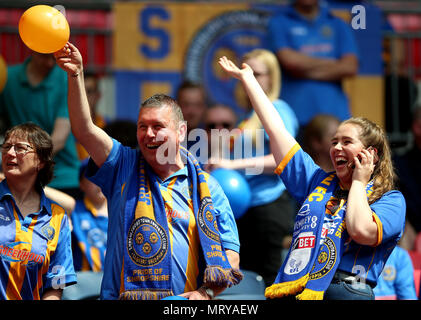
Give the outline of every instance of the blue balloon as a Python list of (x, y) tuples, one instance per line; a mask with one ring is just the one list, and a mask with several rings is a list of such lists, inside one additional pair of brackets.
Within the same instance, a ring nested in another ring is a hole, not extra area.
[(175, 295), (173, 296), (168, 296), (160, 300), (189, 300), (186, 298), (181, 296)]
[(218, 182), (222, 188), (228, 199), (235, 217), (237, 219), (239, 218), (246, 212), (250, 205), (251, 199), (251, 193), (250, 188), (248, 183), (243, 176), (238, 172), (234, 170), (220, 168), (211, 172), (211, 174)]

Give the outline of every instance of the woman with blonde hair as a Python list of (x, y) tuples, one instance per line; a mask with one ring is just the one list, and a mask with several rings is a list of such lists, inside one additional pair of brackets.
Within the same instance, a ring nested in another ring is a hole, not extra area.
[[(249, 209), (237, 219), (240, 241), (242, 245), (241, 258), (241, 268), (256, 272), (262, 276), (267, 285), (273, 282), (280, 266), (282, 253), (289, 246), (284, 244), (290, 237), (292, 228), (294, 211), (293, 202), (289, 196), (282, 181), (273, 172), (277, 167), (269, 145), (269, 137), (264, 131), (263, 127), (248, 98), (246, 99), (249, 111), (246, 117), (239, 125), (241, 136), (237, 138), (242, 142), (242, 146), (250, 145), (247, 141), (252, 141), (253, 150), (244, 150), (244, 154), (239, 155), (234, 151), (234, 159), (210, 159), (206, 169), (210, 170), (221, 167), (236, 170), (243, 173), (251, 189), (252, 197)], [(294, 113), (288, 104), (279, 98), (281, 85), (281, 71), (275, 55), (270, 51), (263, 49), (256, 49), (246, 53), (241, 60), (249, 64), (259, 84), (268, 96), (278, 115), (282, 118), (289, 133), (295, 137), (298, 130), (298, 121)]]
[(378, 125), (367, 119), (358, 117), (349, 119), (341, 123), (331, 141), (330, 156), (334, 168), (333, 172), (327, 173), (318, 166), (307, 153), (303, 151), (293, 136), (285, 129), (285, 125), (256, 79), (250, 66), (244, 63), (240, 69), (231, 61), (224, 57), (219, 62), (224, 70), (241, 81), (258, 115), (270, 137), (270, 144), (277, 166), (276, 172), (285, 184), (288, 190), (300, 205), (294, 225), (292, 244), (273, 284), (267, 288), (265, 294), (267, 298), (289, 298), (317, 300), (322, 299), (370, 300), (374, 299), (373, 289), (386, 261), (403, 233), (405, 220), (405, 200), (402, 194), (393, 188), (394, 174), (389, 146), (385, 133)]

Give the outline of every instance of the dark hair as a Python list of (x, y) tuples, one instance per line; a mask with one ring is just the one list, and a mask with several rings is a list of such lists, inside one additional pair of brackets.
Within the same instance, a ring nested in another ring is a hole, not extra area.
[(143, 108), (160, 108), (167, 107), (171, 109), (173, 118), (174, 119), (176, 124), (180, 126), (180, 123), (184, 121), (184, 119), (182, 111), (176, 100), (175, 100), (169, 96), (164, 94), (156, 94), (145, 100), (141, 105), (140, 110)]
[(317, 156), (316, 150), (314, 150), (313, 141), (321, 142), (327, 134), (327, 130), (329, 129), (329, 124), (335, 122), (338, 126), (341, 122), (337, 117), (329, 114), (318, 114), (311, 119), (309, 123), (304, 126), (302, 144), (303, 149), (313, 158), (316, 158)]
[(129, 120), (116, 120), (109, 123), (104, 127), (104, 131), (111, 137), (115, 139), (125, 146), (128, 146), (135, 149), (137, 148), (138, 144), (136, 136), (137, 127), (136, 122)]
[(205, 91), (202, 85), (199, 83), (189, 80), (184, 80), (179, 86), (177, 90), (176, 98), (178, 101), (180, 94), (180, 92), (186, 89), (198, 89), (202, 90), (204, 98), (206, 96), (205, 93)]
[(36, 184), (42, 187), (46, 186), (53, 178), (54, 169), (53, 152), (53, 144), (50, 135), (39, 126), (33, 123), (29, 122), (21, 124), (15, 126), (6, 131), (4, 141), (7, 141), (11, 136), (15, 136), (21, 138), (27, 139), (33, 146), (38, 157), (43, 164), (44, 162), (44, 166), (38, 173)]

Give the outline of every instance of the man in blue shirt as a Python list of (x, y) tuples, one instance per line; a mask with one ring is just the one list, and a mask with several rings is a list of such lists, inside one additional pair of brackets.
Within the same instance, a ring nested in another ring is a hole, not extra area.
[(332, 15), (327, 8), (316, 0), (295, 0), (292, 4), (279, 13), (274, 15), (270, 20), (268, 28), (268, 37), (279, 60), (283, 71), (283, 84), (281, 98), (287, 102), (295, 112), (301, 127), (305, 125), (316, 115), (320, 113), (332, 114), (342, 121), (351, 116), (347, 99), (342, 89), (341, 82), (345, 77), (354, 76), (358, 70), (357, 47), (350, 28), (343, 20)]
[[(90, 155), (86, 176), (99, 186), (106, 197), (109, 209), (109, 220), (107, 246), (101, 295), (102, 299), (161, 299), (169, 295), (181, 295), (190, 300), (209, 300), (228, 286), (238, 283), (241, 279), (239, 268), (239, 244), (235, 220), (226, 197), (209, 175), (201, 171), (198, 161), (181, 153), (180, 144), (185, 137), (187, 129), (180, 108), (172, 98), (164, 95), (156, 95), (145, 101), (140, 108), (137, 124), (137, 137), (139, 151), (123, 146), (94, 124), (90, 116), (83, 79), (83, 65), (80, 51), (69, 42), (62, 51), (55, 53), (58, 64), (68, 73), (69, 96), (68, 101), (70, 121), (77, 140), (83, 145)], [(198, 205), (198, 192), (201, 201)]]

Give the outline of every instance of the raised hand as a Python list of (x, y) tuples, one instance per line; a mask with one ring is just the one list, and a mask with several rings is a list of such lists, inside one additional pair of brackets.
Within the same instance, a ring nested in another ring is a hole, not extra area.
[(355, 166), (352, 177), (354, 181), (355, 180), (361, 181), (362, 183), (367, 184), (371, 178), (372, 173), (374, 172), (375, 164), (378, 160), (376, 152), (371, 147), (367, 149), (362, 149), (358, 156), (354, 157), (354, 162)]
[(241, 69), (237, 67), (234, 63), (225, 56), (224, 56), (220, 58), (218, 62), (221, 67), (230, 75), (235, 78), (240, 80), (244, 77), (248, 75), (253, 75), (253, 71), (250, 66), (249, 66), (245, 63), (242, 64), (242, 68)]
[(78, 49), (72, 44), (69, 41), (62, 49), (54, 53), (54, 56), (58, 65), (71, 76), (76, 76), (83, 72), (83, 66), (82, 57)]

